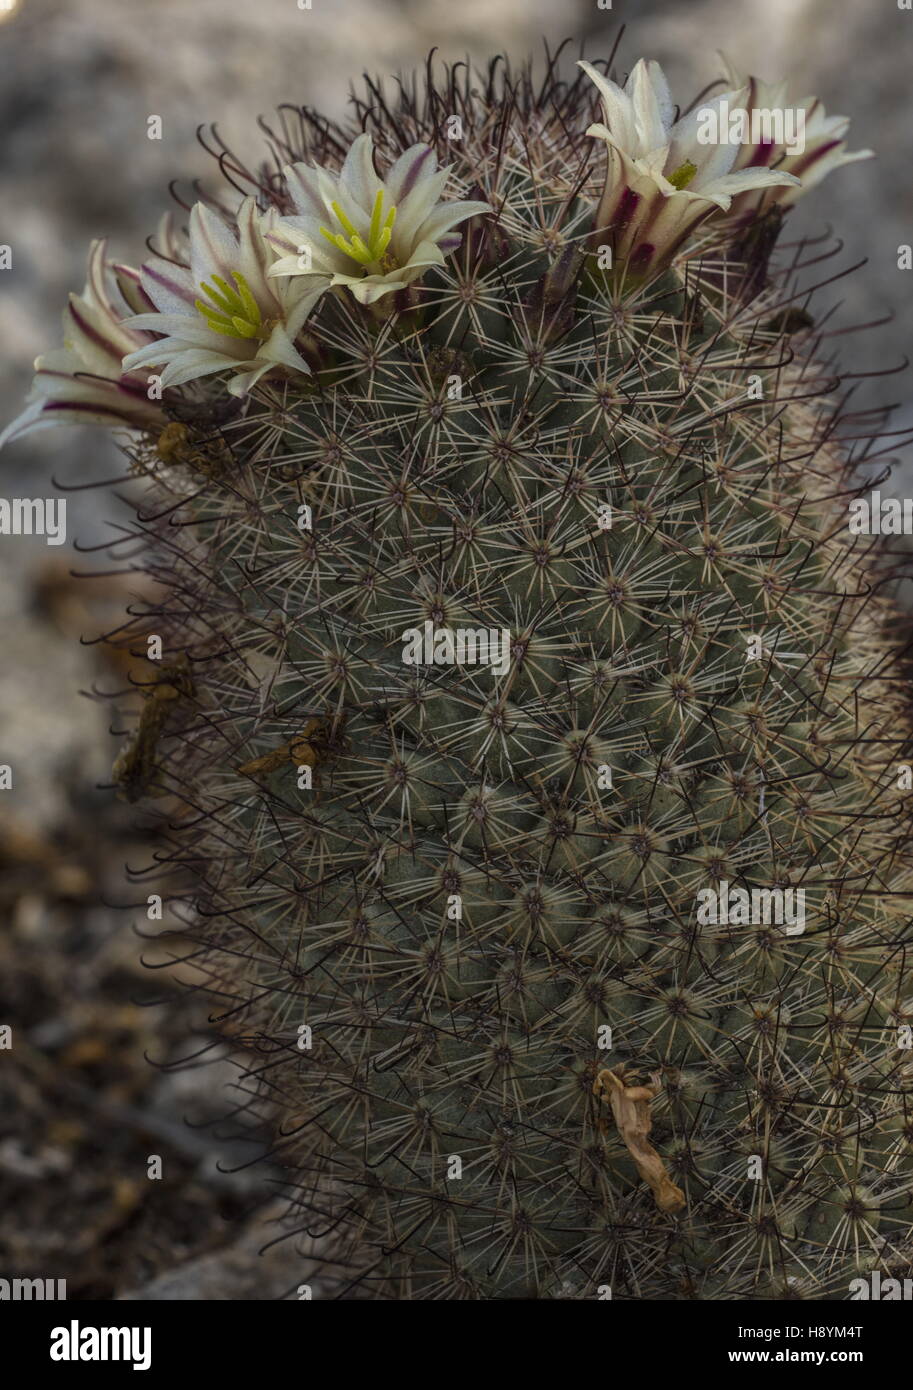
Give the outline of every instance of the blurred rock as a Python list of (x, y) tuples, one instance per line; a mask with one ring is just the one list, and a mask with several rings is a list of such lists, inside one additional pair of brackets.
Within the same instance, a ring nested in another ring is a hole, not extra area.
[(303, 1237), (280, 1239), (283, 1233), (284, 1204), (278, 1203), (260, 1210), (235, 1236), (231, 1242), (208, 1254), (190, 1261), (134, 1290), (120, 1295), (122, 1301), (273, 1300), (285, 1297), (300, 1298), (299, 1287), (307, 1284), (312, 1299), (319, 1299), (324, 1292), (319, 1273), (320, 1244)]

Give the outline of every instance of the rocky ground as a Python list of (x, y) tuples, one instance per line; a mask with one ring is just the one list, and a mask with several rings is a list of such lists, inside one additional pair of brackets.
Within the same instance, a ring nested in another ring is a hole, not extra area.
[[(0, 665), (0, 762), (14, 762), (15, 784), (0, 806), (0, 1023), (13, 1025), (14, 1047), (0, 1067), (0, 1274), (67, 1278), (70, 1298), (292, 1298), (303, 1277), (321, 1281), (309, 1248), (300, 1249), (279, 1221), (282, 1172), (270, 1162), (265, 1132), (223, 1120), (248, 1059), (227, 1050), (187, 1066), (207, 1017), (190, 972), (170, 963), (180, 943), (165, 948), (136, 935), (129, 870), (147, 865), (155, 851), (154, 831), (105, 789), (117, 743), (109, 734), (112, 708), (81, 693), (119, 688), (125, 677), (98, 648), (79, 644), (113, 623), (130, 593), (130, 579), (91, 590), (69, 572), (97, 567), (96, 557), (46, 548), (39, 537), (0, 539), (0, 621), (6, 653)], [(895, 323), (846, 339), (844, 356), (858, 372), (897, 365), (906, 351), (913, 277), (896, 269), (897, 247), (913, 236), (913, 195), (904, 109), (913, 40), (913, 14), (849, 0), (619, 0), (607, 11), (591, 0), (316, 0), (304, 11), (292, 0), (80, 0), (22, 0), (16, 12), (0, 9), (0, 241), (13, 247), (13, 269), (2, 274), (5, 373), (0, 388), (0, 420), (17, 414), (34, 355), (56, 343), (65, 291), (82, 286), (87, 240), (103, 233), (124, 259), (136, 259), (167, 200), (167, 181), (211, 174), (194, 136), (198, 123), (218, 119), (227, 140), (252, 151), (256, 115), (286, 99), (341, 114), (350, 76), (412, 67), (436, 43), (448, 59), (506, 49), (520, 57), (545, 38), (586, 37), (588, 53), (606, 52), (621, 21), (628, 26), (620, 57), (626, 67), (642, 54), (662, 59), (678, 91), (691, 93), (716, 75), (713, 50), (719, 46), (760, 76), (794, 75), (797, 91), (817, 90), (830, 109), (853, 115), (853, 146), (874, 146), (880, 159), (840, 172), (795, 219), (808, 234), (831, 222), (846, 242), (842, 265), (869, 256), (869, 265), (830, 292), (850, 323), (895, 314)], [(107, 437), (68, 429), (16, 444), (0, 460), (6, 496), (50, 496), (51, 478), (67, 483), (116, 479), (122, 467)], [(91, 547), (110, 537), (120, 512), (113, 486), (70, 494), (70, 539)], [(867, 403), (910, 402), (909, 375), (862, 385)], [(147, 118), (162, 116), (163, 140), (146, 139)], [(150, 1155), (162, 1157), (162, 1178), (148, 1178)], [(908, 403), (898, 422), (913, 423)]]

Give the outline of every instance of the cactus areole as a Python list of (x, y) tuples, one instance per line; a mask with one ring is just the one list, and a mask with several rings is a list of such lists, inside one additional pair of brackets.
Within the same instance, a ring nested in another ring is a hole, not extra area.
[[(298, 107), (279, 110), (263, 165), (251, 170), (214, 142), (227, 183), (153, 238), (156, 254), (132, 270), (93, 246), (88, 287), (67, 308), (64, 350), (39, 361), (32, 401), (5, 437), (73, 417), (119, 428), (141, 495), (123, 558), (155, 578), (156, 600), (132, 611), (124, 644), (162, 641), (137, 684), (135, 729), (115, 764), (121, 793), (160, 812), (177, 917), (219, 1005), (214, 1025), (255, 1053), (244, 1085), (276, 1115), (274, 1157), (286, 1164), (293, 1226), (324, 1234), (331, 1296), (389, 1298), (841, 1299), (868, 1270), (887, 1277), (910, 1263), (913, 1113), (908, 704), (884, 544), (848, 522), (882, 466), (871, 419), (839, 404), (829, 321), (812, 295), (821, 248), (788, 245), (788, 207), (846, 155), (846, 121), (806, 102), (805, 149), (702, 143), (700, 107), (677, 115), (658, 64), (639, 62), (622, 85), (606, 60), (578, 66), (552, 54), (542, 66), (434, 69), (397, 87), (368, 82), (345, 128)], [(765, 84), (734, 78), (703, 105), (750, 112)]]

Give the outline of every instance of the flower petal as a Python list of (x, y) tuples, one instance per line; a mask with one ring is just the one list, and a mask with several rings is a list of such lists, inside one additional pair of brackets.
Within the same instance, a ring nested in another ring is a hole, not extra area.
[(201, 377), (228, 369), (234, 370), (237, 365), (236, 359), (214, 352), (207, 352), (201, 349), (184, 350), (172, 362), (167, 365), (161, 375), (163, 387), (178, 386)]
[[(316, 284), (311, 279), (291, 284), (287, 282), (280, 282), (279, 289), (281, 294), (288, 297), (288, 303), (284, 306), (283, 323), (276, 327), (282, 327), (291, 341), (295, 339), (315, 306), (329, 287), (331, 278), (326, 277), (319, 280)], [(302, 288), (298, 289), (298, 283), (302, 284)]]
[[(278, 219), (266, 233), (266, 239), (277, 252), (288, 252), (269, 268), (269, 278), (277, 275), (326, 274), (349, 269), (353, 263), (349, 257), (320, 233), (320, 226), (315, 219), (303, 216)], [(312, 271), (303, 271), (299, 261), (303, 248), (310, 250)]]
[(336, 181), (323, 169), (314, 169), (302, 163), (284, 167), (283, 172), (288, 190), (298, 214), (305, 216), (312, 216), (323, 221), (327, 216), (332, 201), (336, 195)]
[(272, 251), (265, 243), (259, 210), (254, 197), (246, 197), (239, 208), (237, 220), (239, 239), (235, 268), (243, 275), (254, 298), (265, 315), (270, 317), (278, 308), (278, 301), (268, 280), (267, 271), (274, 258)]
[(372, 138), (369, 133), (364, 133), (355, 139), (345, 158), (339, 178), (340, 191), (346, 193), (364, 213), (370, 216), (378, 189), (383, 186), (374, 166)]
[(639, 60), (629, 76), (625, 89), (630, 98), (636, 126), (638, 130), (642, 149), (649, 150), (666, 143), (674, 114), (674, 106), (668, 84), (660, 64), (654, 60)]
[(121, 360), (125, 352), (134, 346), (134, 341), (120, 327), (115, 320), (105, 317), (97, 308), (93, 308), (86, 300), (71, 293), (68, 306), (64, 313), (64, 343), (75, 351), (84, 366), (101, 376), (116, 377), (119, 373)]
[(421, 181), (423, 182), (436, 172), (437, 160), (434, 150), (426, 144), (416, 143), (400, 155), (389, 170), (384, 181), (390, 201), (398, 207)]
[(438, 204), (450, 175), (450, 170), (446, 169), (430, 176), (414, 187), (398, 207), (393, 230), (392, 244), (401, 246), (414, 239), (418, 228)]
[(194, 304), (200, 289), (195, 286), (190, 271), (157, 256), (142, 266), (141, 275), (142, 286), (157, 309), (162, 313), (195, 311)]
[[(583, 69), (595, 84), (600, 94), (604, 110), (607, 133), (623, 147), (633, 154), (639, 153), (639, 144), (633, 106), (630, 96), (611, 80), (600, 73), (588, 61), (580, 60), (577, 65)], [(587, 134), (593, 133), (591, 127)]]
[(729, 199), (743, 193), (757, 188), (777, 186), (800, 186), (800, 180), (794, 176), (781, 170), (773, 170), (763, 167), (756, 166), (742, 169), (718, 179), (700, 191), (700, 196), (715, 199), (722, 197)]
[(191, 259), (190, 275), (196, 295), (199, 295), (201, 285), (215, 273), (231, 283), (231, 271), (237, 268), (238, 254), (238, 239), (225, 222), (203, 203), (196, 203), (192, 209), (190, 223)]
[(309, 375), (311, 369), (295, 348), (291, 337), (283, 325), (277, 324), (268, 340), (262, 344), (257, 356), (259, 360), (283, 365)]
[(491, 206), (483, 202), (467, 200), (443, 203), (432, 212), (415, 232), (416, 242), (436, 241), (454, 226), (472, 216), (491, 211)]

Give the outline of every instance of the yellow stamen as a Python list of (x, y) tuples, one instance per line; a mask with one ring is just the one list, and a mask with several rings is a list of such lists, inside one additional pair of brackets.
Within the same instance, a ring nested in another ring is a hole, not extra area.
[(238, 271), (232, 271), (235, 289), (223, 277), (213, 274), (212, 278), (215, 288), (205, 282), (201, 282), (201, 289), (212, 302), (208, 303), (202, 299), (195, 300), (195, 306), (210, 328), (219, 334), (246, 339), (265, 337), (261, 310), (243, 274)]
[(384, 188), (379, 188), (376, 193), (367, 240), (361, 237), (337, 200), (331, 203), (332, 210), (347, 236), (324, 227), (320, 228), (321, 235), (351, 259), (366, 267), (381, 261), (390, 243), (396, 215), (396, 206), (391, 206), (385, 218), (383, 210)]
[(676, 189), (680, 191), (686, 188), (691, 183), (697, 172), (697, 167), (692, 161), (686, 161), (668, 177), (668, 180)]

